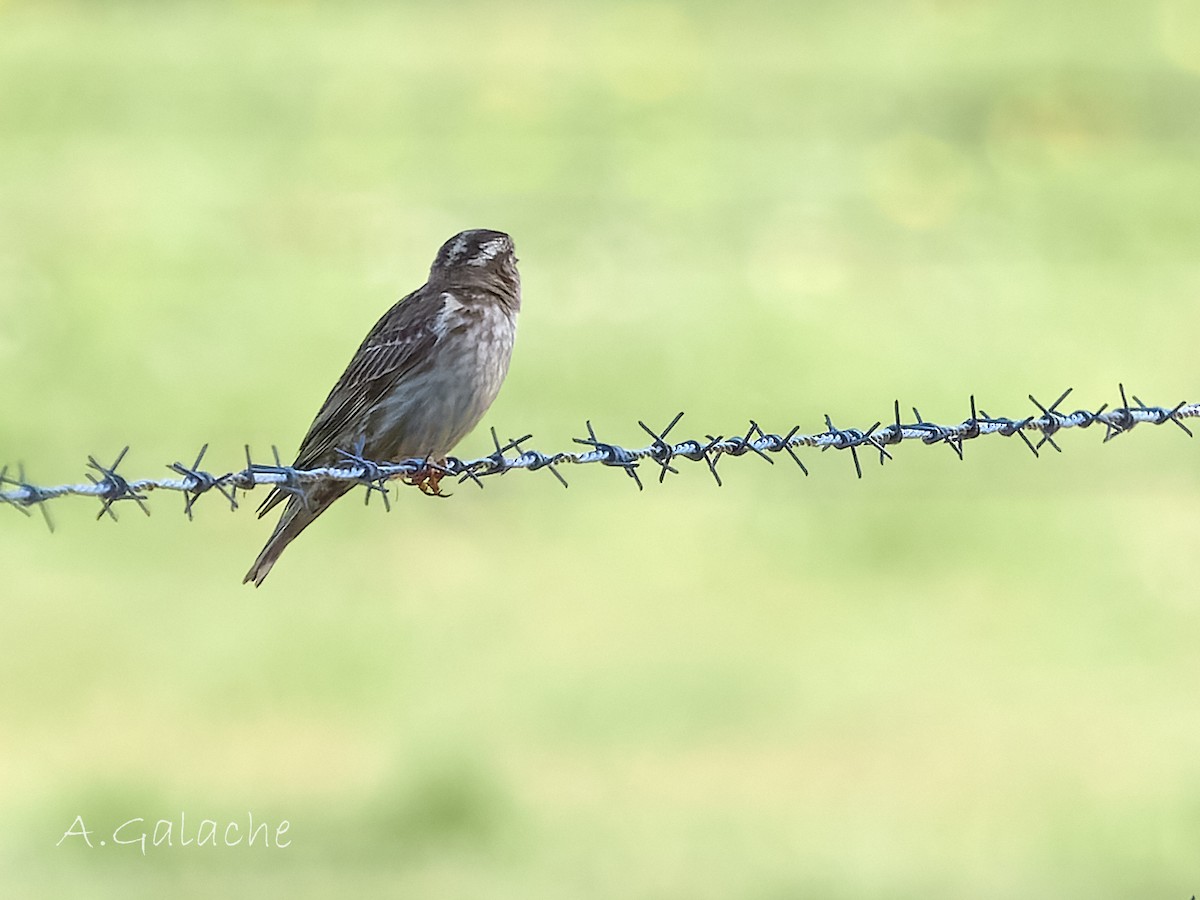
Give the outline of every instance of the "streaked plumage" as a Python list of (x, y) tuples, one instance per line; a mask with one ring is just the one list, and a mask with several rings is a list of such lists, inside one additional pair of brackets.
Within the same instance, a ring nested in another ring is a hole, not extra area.
[[(322, 406), (301, 444), (293, 466), (306, 469), (338, 463), (337, 450), (360, 452), (366, 459), (382, 462), (417, 457), (442, 458), (475, 426), (495, 398), (508, 369), (520, 300), (520, 282), (511, 238), (500, 231), (476, 230), (461, 232), (442, 246), (431, 268), (428, 283), (400, 300), (374, 325)], [(261, 517), (286, 498), (286, 506), (278, 525), (244, 580), (260, 585), (285, 547), (332, 503), (353, 486), (353, 482), (316, 483), (302, 498), (274, 489), (258, 511)]]

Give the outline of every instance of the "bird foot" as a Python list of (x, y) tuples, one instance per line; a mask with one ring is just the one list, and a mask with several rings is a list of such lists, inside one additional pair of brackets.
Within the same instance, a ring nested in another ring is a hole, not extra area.
[(428, 465), (410, 475), (402, 476), (402, 483), (418, 487), (426, 496), (447, 497), (452, 495), (441, 490), (440, 482), (446, 473), (443, 468), (436, 464)]

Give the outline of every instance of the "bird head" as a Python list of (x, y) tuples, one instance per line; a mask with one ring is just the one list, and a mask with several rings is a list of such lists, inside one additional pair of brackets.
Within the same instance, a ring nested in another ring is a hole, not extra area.
[(430, 280), (448, 283), (486, 284), (493, 288), (514, 295), (519, 295), (519, 279), (513, 241), (509, 235), (499, 231), (484, 229), (462, 231), (445, 242), (438, 252), (430, 271)]

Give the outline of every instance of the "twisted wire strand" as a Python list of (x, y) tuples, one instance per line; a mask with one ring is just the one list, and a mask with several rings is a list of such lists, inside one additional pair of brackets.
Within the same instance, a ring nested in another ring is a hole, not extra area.
[[(566, 464), (600, 464), (621, 469), (642, 489), (638, 466), (647, 459), (658, 466), (658, 482), (677, 472), (675, 461), (704, 462), (718, 485), (722, 484), (717, 465), (722, 458), (753, 453), (773, 464), (772, 454), (785, 452), (807, 476), (808, 469), (795, 451), (802, 448), (849, 450), (859, 479), (863, 473), (857, 450), (866, 447), (878, 452), (881, 464), (892, 458), (887, 448), (905, 441), (947, 445), (962, 459), (964, 442), (986, 435), (1018, 436), (1036, 457), (1045, 445), (1062, 452), (1054, 437), (1060, 430), (1103, 425), (1105, 442), (1142, 424), (1175, 424), (1191, 438), (1192, 432), (1182, 420), (1200, 417), (1200, 403), (1182, 402), (1171, 408), (1147, 405), (1134, 394), (1132, 406), (1122, 384), (1120, 407), (1059, 412), (1071, 388), (1048, 406), (1029, 395), (1039, 414), (1017, 419), (990, 416), (970, 400), (970, 417), (957, 424), (943, 425), (924, 421), (914, 406), (914, 422), (902, 424), (897, 400), (891, 425), (878, 421), (866, 429), (836, 427), (826, 414), (824, 432), (805, 434), (796, 426), (784, 434), (766, 432), (752, 419), (744, 432), (671, 442), (667, 437), (684, 416), (680, 412), (659, 432), (639, 420), (638, 425), (652, 438), (649, 445), (632, 449), (599, 440), (590, 421), (586, 423), (587, 437), (572, 439), (587, 449), (549, 454), (523, 447), (531, 434), (501, 444), (492, 428), (494, 453), (475, 459), (447, 458), (444, 462), (418, 458), (378, 463), (350, 450), (338, 450), (342, 461), (332, 466), (301, 470), (284, 464), (273, 447), (273, 463), (254, 463), (247, 445), (245, 468), (218, 476), (200, 468), (209, 445), (205, 444), (190, 467), (179, 461), (167, 466), (180, 477), (127, 479), (116, 471), (130, 448), (125, 447), (109, 467), (88, 456), (88, 483), (41, 486), (28, 482), (22, 465), (13, 478), (7, 465), (0, 472), (0, 502), (29, 515), (29, 507), (38, 506), (52, 529), (46, 502), (72, 495), (97, 497), (102, 505), (97, 517), (117, 518), (113, 506), (120, 501), (134, 501), (148, 516), (147, 493), (154, 490), (183, 492), (188, 519), (198, 498), (216, 490), (235, 510), (238, 506), (237, 492), (268, 484), (301, 495), (307, 485), (324, 480), (347, 480), (365, 485), (368, 503), (372, 493), (380, 492), (387, 507), (387, 481), (398, 478), (412, 480), (429, 473), (451, 476), (483, 486), (483, 478), (511, 471), (547, 469), (566, 487), (567, 483), (557, 467)], [(1039, 434), (1036, 444), (1028, 435)]]

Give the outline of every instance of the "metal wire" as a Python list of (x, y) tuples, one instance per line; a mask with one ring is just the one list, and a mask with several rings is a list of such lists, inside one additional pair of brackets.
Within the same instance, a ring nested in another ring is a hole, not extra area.
[[(659, 432), (640, 420), (638, 424), (652, 439), (647, 446), (631, 449), (600, 440), (590, 421), (586, 423), (587, 437), (572, 439), (588, 449), (547, 454), (524, 446), (531, 434), (501, 443), (492, 428), (494, 452), (478, 459), (371, 461), (357, 452), (338, 450), (343, 460), (332, 466), (304, 470), (283, 464), (274, 447), (272, 464), (254, 462), (246, 446), (246, 468), (218, 476), (200, 468), (209, 445), (205, 444), (190, 467), (178, 461), (167, 466), (180, 477), (129, 480), (116, 472), (129, 448), (125, 447), (109, 467), (88, 456), (89, 483), (40, 486), (28, 482), (22, 465), (14, 478), (6, 465), (0, 472), (0, 501), (28, 515), (30, 506), (39, 506), (51, 528), (46, 502), (70, 495), (97, 497), (102, 505), (97, 517), (115, 517), (114, 504), (132, 500), (148, 515), (147, 492), (154, 490), (182, 491), (189, 519), (198, 497), (217, 491), (235, 510), (238, 506), (237, 493), (264, 484), (302, 495), (307, 485), (324, 480), (349, 480), (367, 487), (367, 500), (378, 490), (387, 505), (387, 481), (397, 478), (416, 479), (429, 474), (451, 476), (483, 486), (483, 478), (516, 470), (547, 469), (566, 487), (559, 465), (596, 463), (621, 469), (642, 489), (638, 468), (646, 460), (658, 466), (658, 482), (677, 472), (676, 461), (704, 462), (718, 485), (722, 484), (717, 465), (726, 456), (739, 457), (751, 452), (773, 464), (772, 454), (785, 452), (807, 476), (808, 469), (795, 451), (803, 447), (849, 451), (859, 479), (863, 473), (857, 449), (868, 447), (878, 452), (881, 464), (892, 458), (887, 447), (909, 440), (949, 446), (961, 460), (964, 442), (986, 435), (1017, 436), (1036, 457), (1045, 445), (1062, 452), (1054, 438), (1061, 430), (1103, 425), (1105, 442), (1142, 424), (1173, 423), (1191, 438), (1192, 432), (1182, 420), (1200, 416), (1200, 403), (1180, 403), (1170, 408), (1146, 405), (1135, 394), (1131, 405), (1122, 384), (1120, 407), (1059, 412), (1070, 388), (1048, 407), (1029, 395), (1039, 414), (1017, 419), (990, 416), (970, 399), (970, 417), (954, 426), (925, 422), (914, 406), (912, 423), (901, 423), (899, 401), (895, 401), (893, 422), (885, 426), (879, 420), (866, 429), (841, 429), (825, 416), (826, 431), (804, 435), (796, 425), (784, 434), (767, 432), (753, 419), (746, 430), (731, 436), (706, 434), (705, 439), (667, 440), (670, 433), (684, 416), (681, 411)], [(1027, 433), (1038, 433), (1036, 444)]]

